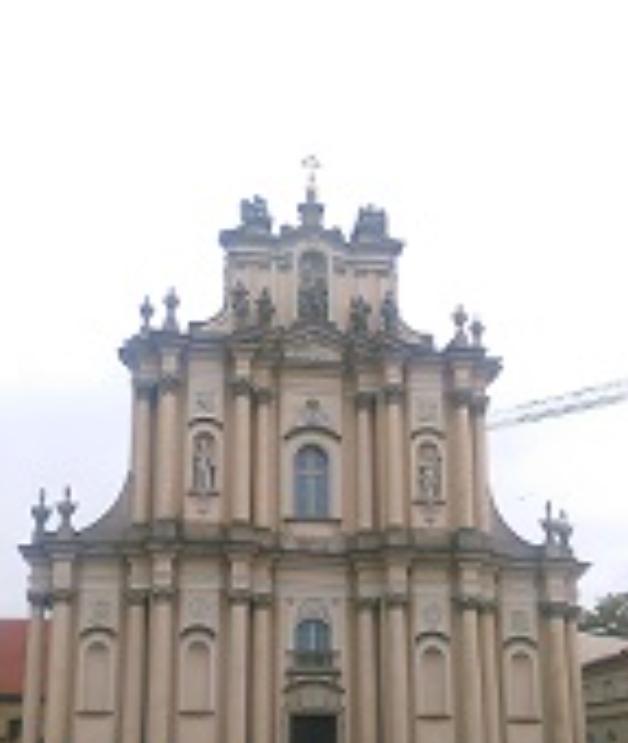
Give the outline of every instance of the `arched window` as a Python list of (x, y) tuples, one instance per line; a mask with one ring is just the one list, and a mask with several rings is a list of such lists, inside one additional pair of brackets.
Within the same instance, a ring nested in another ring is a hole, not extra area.
[(298, 623), (295, 632), (295, 650), (300, 653), (329, 653), (331, 650), (331, 631), (329, 625), (324, 621), (320, 619), (305, 619)]
[(209, 711), (211, 706), (211, 652), (209, 643), (203, 638), (194, 638), (189, 641), (185, 647), (182, 658), (181, 679), (181, 706), (183, 711), (192, 712), (198, 712)]
[(109, 646), (101, 640), (93, 640), (85, 647), (83, 662), (83, 710), (90, 712), (102, 712), (111, 710), (111, 656)]
[(306, 445), (296, 452), (294, 464), (294, 479), (295, 517), (303, 519), (310, 519), (325, 518), (329, 516), (329, 461), (327, 453), (320, 447), (312, 445)]
[(301, 256), (299, 264), (298, 315), (300, 319), (310, 321), (325, 321), (328, 316), (328, 306), (327, 263), (324, 254), (314, 251), (308, 251)]
[(419, 655), (419, 673), (421, 698), (420, 703), (420, 713), (427, 716), (436, 715), (443, 715), (447, 713), (447, 663), (444, 651), (435, 645), (429, 645)]
[(536, 711), (534, 673), (534, 662), (529, 653), (518, 649), (510, 656), (510, 680), (509, 711), (512, 717), (533, 717)]

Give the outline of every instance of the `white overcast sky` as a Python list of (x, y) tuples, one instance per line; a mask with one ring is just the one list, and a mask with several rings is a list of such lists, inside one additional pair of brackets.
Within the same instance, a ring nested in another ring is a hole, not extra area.
[[(235, 223), (239, 198), (258, 192), (267, 197), (277, 222), (292, 221), (303, 190), (302, 156), (314, 151), (325, 164), (320, 179), (329, 222), (349, 230), (358, 206), (371, 201), (388, 209), (392, 232), (408, 242), (401, 266), (401, 306), (407, 321), (447, 341), (452, 307), (461, 301), (484, 318), (490, 350), (504, 357), (505, 371), (492, 390), (494, 408), (628, 376), (626, 251), (628, 244), (628, 7), (625, 0), (504, 0), (345, 2), (222, 2), (111, 0), (0, 3), (0, 311), (3, 350), (0, 356), (0, 615), (25, 612), (25, 569), (15, 549), (30, 533), (29, 507), (42, 484), (56, 501), (69, 481), (81, 506), (76, 520), (82, 525), (99, 515), (117, 494), (127, 467), (129, 434), (128, 379), (116, 356), (117, 346), (138, 327), (137, 306), (145, 293), (160, 301), (170, 284), (179, 289), (183, 321), (206, 318), (222, 304), (222, 267), (216, 232)], [(627, 459), (628, 403), (601, 410), (492, 434), (493, 484), (498, 503), (512, 525), (528, 538), (541, 538), (537, 522), (547, 497), (568, 509), (575, 526), (578, 555), (594, 564), (581, 585), (585, 604), (607, 591), (628, 588), (628, 488)]]

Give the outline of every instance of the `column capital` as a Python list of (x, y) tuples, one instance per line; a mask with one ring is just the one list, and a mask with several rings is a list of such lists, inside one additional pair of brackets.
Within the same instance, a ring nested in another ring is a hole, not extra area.
[(371, 390), (359, 390), (355, 395), (355, 403), (358, 410), (371, 410), (375, 402), (376, 398), (376, 393)]
[(383, 601), (387, 609), (396, 608), (402, 608), (408, 606), (409, 602), (409, 598), (406, 593), (398, 592), (389, 592), (383, 596)]
[(55, 588), (49, 593), (50, 600), (53, 605), (60, 604), (68, 604), (72, 603), (75, 597), (76, 593), (75, 589), (67, 588)]
[(390, 383), (385, 385), (381, 388), (381, 392), (386, 403), (390, 405), (393, 404), (399, 404), (403, 401), (405, 394), (405, 387), (401, 384)]
[(488, 408), (490, 397), (481, 391), (475, 391), (472, 395), (470, 405), (471, 412), (478, 417), (484, 416)]
[(149, 590), (146, 588), (141, 588), (133, 587), (127, 589), (124, 594), (127, 605), (133, 605), (131, 606), (141, 605), (145, 604), (149, 595)]
[(486, 604), (486, 600), (481, 596), (474, 594), (470, 594), (460, 593), (452, 598), (454, 606), (461, 611), (482, 611)]
[(229, 601), (230, 605), (246, 605), (250, 604), (253, 597), (249, 589), (239, 588), (234, 588), (227, 591), (227, 597)]
[(550, 600), (547, 600), (539, 602), (539, 609), (543, 617), (548, 618), (558, 618), (569, 619), (572, 615), (575, 608), (577, 614), (578, 608), (573, 606), (566, 601)]
[(463, 407), (471, 407), (475, 396), (474, 392), (471, 388), (463, 387), (453, 389), (449, 392), (449, 396), (454, 406), (458, 408)]
[(50, 593), (46, 591), (41, 591), (29, 590), (27, 593), (27, 599), (32, 609), (45, 609), (50, 605), (51, 597)]
[(160, 393), (162, 394), (173, 393), (177, 391), (181, 384), (181, 375), (176, 372), (163, 372), (158, 383)]
[(259, 592), (252, 594), (251, 599), (254, 608), (271, 608), (274, 602), (274, 595), (270, 592)]
[(132, 386), (136, 399), (141, 400), (149, 400), (157, 387), (157, 382), (155, 378), (144, 375), (135, 375), (132, 380)]
[(248, 377), (240, 376), (236, 376), (230, 380), (230, 385), (235, 397), (245, 396), (250, 398), (254, 392), (254, 388), (252, 382)]
[(258, 405), (269, 405), (275, 397), (273, 390), (269, 387), (257, 387), (255, 390), (255, 399)]
[(376, 609), (380, 606), (380, 598), (375, 596), (356, 596), (354, 600), (356, 608), (361, 611), (364, 610), (368, 610), (372, 611)]
[(153, 586), (150, 590), (150, 594), (154, 602), (169, 602), (173, 601), (176, 595), (176, 589), (172, 587), (168, 586)]

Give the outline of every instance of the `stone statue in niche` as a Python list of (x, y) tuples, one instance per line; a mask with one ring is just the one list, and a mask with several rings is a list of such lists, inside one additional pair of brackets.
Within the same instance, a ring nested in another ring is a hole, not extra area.
[(275, 308), (271, 298), (269, 290), (265, 287), (262, 291), (257, 301), (258, 320), (260, 325), (264, 327), (271, 327), (273, 317), (275, 313)]
[(424, 443), (419, 447), (418, 466), (418, 491), (419, 499), (428, 503), (439, 502), (442, 498), (442, 461), (437, 445), (430, 443)]
[(243, 327), (249, 318), (250, 312), (249, 292), (248, 291), (241, 281), (238, 281), (233, 288), (231, 292), (231, 301), (232, 307), (238, 327)]
[(368, 319), (371, 312), (371, 307), (362, 296), (351, 298), (350, 309), (350, 316), (349, 316), (351, 331), (358, 334), (364, 334), (368, 332)]
[(397, 332), (399, 323), (399, 317), (398, 308), (395, 300), (392, 291), (387, 291), (380, 308), (380, 313), (382, 320), (384, 331), (389, 334), (393, 334)]
[(194, 438), (193, 457), (193, 490), (198, 493), (203, 494), (208, 494), (216, 491), (216, 472), (214, 439), (208, 434), (200, 434)]
[(271, 229), (271, 219), (269, 214), (266, 200), (258, 195), (256, 195), (251, 199), (243, 199), (240, 203), (240, 210), (241, 226), (247, 231), (261, 233), (269, 233)]

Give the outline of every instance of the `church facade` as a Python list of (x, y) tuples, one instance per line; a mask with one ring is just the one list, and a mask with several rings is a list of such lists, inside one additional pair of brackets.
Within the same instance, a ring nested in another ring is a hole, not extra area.
[[(397, 273), (402, 244), (388, 235), (386, 213), (372, 207), (361, 208), (350, 238), (324, 226), (324, 210), (311, 179), (297, 224), (274, 231), (265, 200), (242, 201), (240, 225), (220, 234), (225, 259), (225, 298), (222, 310), (212, 319), (178, 327), (176, 294), (165, 297), (165, 321), (155, 328), (149, 301), (142, 306), (142, 327), (119, 351), (129, 370), (133, 392), (131, 467), (126, 483), (111, 510), (89, 528), (75, 530), (70, 492), (58, 506), (58, 526), (48, 527), (50, 511), (43, 498), (33, 509), (35, 534), (22, 551), (30, 566), (30, 618), (23, 728), (28, 743), (201, 743), (585, 743), (579, 671), (576, 649), (576, 581), (583, 568), (570, 553), (568, 525), (547, 513), (545, 544), (531, 545), (514, 534), (496, 512), (487, 484), (486, 393), (501, 364), (484, 349), (482, 325), (456, 310), (451, 342), (439, 349), (430, 335), (409, 328), (397, 309)], [(45, 621), (50, 623), (47, 653), (43, 642)]]

